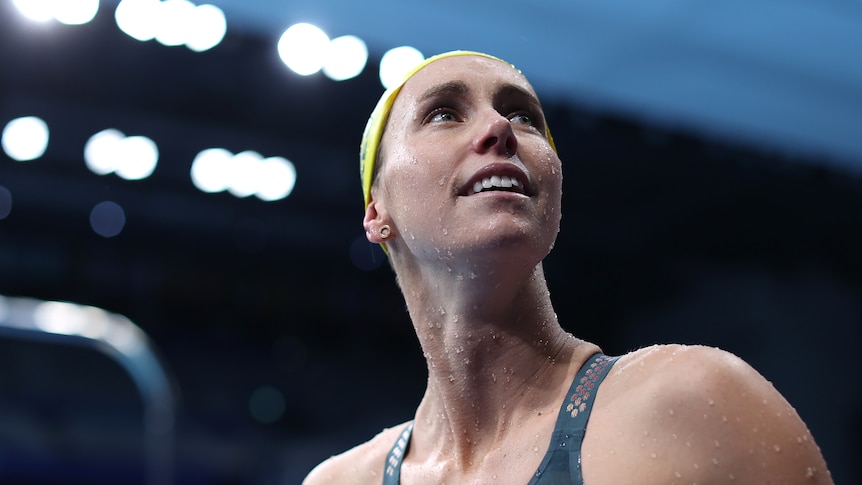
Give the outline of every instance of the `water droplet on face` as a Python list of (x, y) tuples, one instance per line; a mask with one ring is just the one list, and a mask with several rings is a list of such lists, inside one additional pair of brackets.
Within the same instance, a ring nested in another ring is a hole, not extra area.
[(774, 451), (780, 453), (781, 451), (781, 447), (777, 444), (776, 443), (773, 447)]
[(714, 406), (715, 404), (715, 402), (711, 397), (708, 401), (708, 405), (710, 406)]
[(652, 459), (656, 459), (657, 458), (657, 454), (653, 452), (650, 456)]
[(816, 468), (812, 467), (808, 467), (806, 470), (806, 478), (809, 479), (813, 478), (816, 472)]
[(668, 410), (668, 414), (671, 416), (675, 415), (674, 414), (674, 410), (672, 408)]

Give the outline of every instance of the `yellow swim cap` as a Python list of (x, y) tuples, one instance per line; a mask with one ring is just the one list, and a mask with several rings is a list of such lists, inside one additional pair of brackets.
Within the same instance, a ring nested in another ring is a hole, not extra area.
[[(360, 148), (360, 170), (364, 199), (364, 206), (367, 207), (370, 201), (370, 193), (376, 166), (377, 152), (390, 111), (396, 97), (406, 82), (419, 71), (428, 65), (440, 59), (459, 56), (479, 56), (499, 61), (511, 66), (517, 70), (514, 66), (494, 56), (478, 52), (461, 50), (456, 50), (429, 57), (408, 72), (399, 83), (386, 90), (380, 98), (367, 122), (362, 138)], [(548, 140), (552, 148), (556, 151), (550, 131), (546, 131)]]

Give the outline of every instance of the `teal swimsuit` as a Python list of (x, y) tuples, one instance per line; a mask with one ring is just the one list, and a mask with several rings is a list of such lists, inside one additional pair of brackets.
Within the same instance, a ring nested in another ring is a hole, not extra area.
[[(587, 360), (578, 372), (569, 390), (568, 397), (561, 408), (552, 436), (549, 448), (541, 464), (528, 485), (583, 485), (581, 469), (581, 446), (597, 389), (618, 357), (611, 357), (598, 353)], [(405, 428), (388, 454), (384, 472), (383, 485), (399, 485), (401, 462), (408, 449), (413, 427), (412, 421)]]

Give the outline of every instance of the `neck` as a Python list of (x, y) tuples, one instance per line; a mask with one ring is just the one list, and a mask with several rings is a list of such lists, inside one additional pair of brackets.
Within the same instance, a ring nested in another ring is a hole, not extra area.
[[(578, 350), (586, 347), (562, 329), (553, 309), (540, 263), (524, 278), (493, 276), (482, 282), (480, 275), (460, 273), (448, 270), (432, 284), (401, 279), (407, 305), (427, 362), (429, 376), (428, 387), (416, 415), (416, 426), (429, 444), (428, 453), (445, 453), (466, 468), (479, 456), (505, 441), (507, 434), (516, 431), (525, 420), (541, 417), (554, 421), (571, 375), (585, 358)], [(522, 281), (514, 285), (499, 282)], [(421, 447), (421, 441), (410, 446)], [(410, 291), (421, 287), (424, 291)]]

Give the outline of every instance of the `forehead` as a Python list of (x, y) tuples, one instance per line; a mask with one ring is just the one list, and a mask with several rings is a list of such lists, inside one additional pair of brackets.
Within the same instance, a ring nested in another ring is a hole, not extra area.
[(435, 61), (422, 69), (407, 81), (396, 99), (392, 110), (411, 104), (424, 94), (440, 86), (454, 81), (461, 82), (468, 86), (472, 91), (495, 90), (504, 85), (517, 86), (535, 96), (534, 89), (523, 75), (511, 65), (498, 60), (475, 56), (456, 56)]

